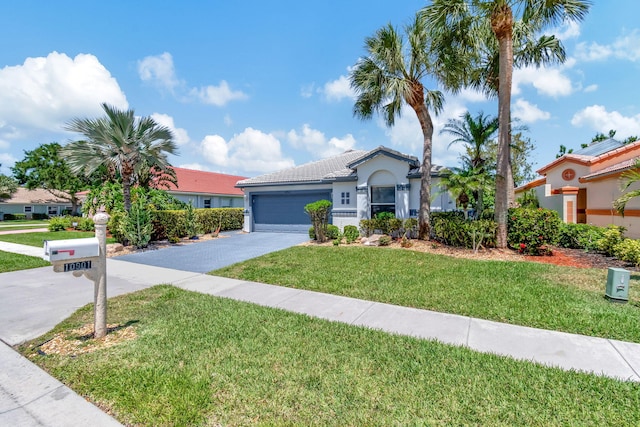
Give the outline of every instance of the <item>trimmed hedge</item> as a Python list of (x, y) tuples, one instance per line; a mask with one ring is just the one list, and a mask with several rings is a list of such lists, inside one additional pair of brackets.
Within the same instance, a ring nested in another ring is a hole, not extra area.
[(588, 224), (562, 223), (559, 229), (558, 244), (559, 247), (578, 249), (583, 249), (591, 251), (596, 251), (600, 249), (599, 242), (604, 236), (605, 228)]
[[(195, 209), (196, 220), (198, 229), (202, 230), (205, 234), (215, 232), (220, 226), (220, 231), (241, 229), (243, 224), (244, 216), (242, 208), (208, 208), (206, 209)], [(153, 212), (153, 227), (152, 240), (174, 240), (188, 236), (188, 227), (186, 221), (186, 210), (165, 210)]]
[(557, 212), (553, 210), (539, 208), (535, 209), (529, 208), (513, 208), (509, 209), (508, 220), (508, 242), (509, 246), (520, 251), (522, 253), (533, 255), (544, 255), (550, 251), (550, 246), (556, 245), (558, 241), (559, 231), (562, 222)]
[(478, 241), (482, 239), (482, 246), (487, 247), (495, 247), (496, 243), (496, 239), (497, 223), (492, 220), (464, 220), (464, 212), (436, 212), (431, 214), (431, 230), (434, 239), (447, 245), (469, 248), (473, 249), (474, 242), (478, 246)]
[(13, 214), (7, 213), (5, 214), (4, 215), (4, 220), (26, 220), (26, 214), (20, 213)]

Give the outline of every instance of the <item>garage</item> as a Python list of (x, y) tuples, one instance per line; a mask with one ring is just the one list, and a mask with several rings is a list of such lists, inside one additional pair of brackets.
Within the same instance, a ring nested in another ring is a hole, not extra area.
[(304, 210), (305, 205), (323, 199), (332, 201), (331, 190), (288, 191), (267, 193), (251, 194), (251, 203), (253, 215), (253, 231), (278, 232), (301, 232), (306, 233), (312, 224), (309, 217)]

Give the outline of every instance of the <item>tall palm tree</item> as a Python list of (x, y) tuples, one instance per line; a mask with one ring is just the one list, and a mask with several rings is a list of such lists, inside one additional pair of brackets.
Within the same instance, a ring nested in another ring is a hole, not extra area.
[[(466, 154), (462, 156), (464, 167), (469, 171), (475, 171), (478, 175), (483, 175), (487, 172), (485, 166), (488, 156), (487, 149), (488, 144), (494, 136), (498, 129), (498, 121), (497, 117), (485, 116), (483, 112), (479, 112), (474, 118), (468, 111), (458, 119), (449, 119), (443, 128), (440, 133), (444, 133), (456, 137), (449, 145), (461, 142), (465, 145)], [(480, 216), (483, 206), (483, 186), (478, 186), (472, 193), (475, 203), (478, 216)]]
[[(471, 67), (471, 82), (488, 92), (495, 91), (498, 97), (499, 143), (497, 163), (495, 214), (498, 225), (497, 246), (503, 249), (507, 244), (507, 215), (509, 206), (511, 173), (510, 160), (510, 112), (513, 65), (540, 64), (564, 60), (564, 52), (559, 41), (552, 36), (544, 36), (535, 40), (534, 35), (551, 26), (568, 21), (579, 21), (585, 17), (591, 2), (586, 0), (434, 0), (432, 4), (424, 8), (421, 13), (432, 33), (437, 36), (441, 50), (448, 57), (457, 51), (461, 52), (463, 58), (475, 57), (475, 65)], [(497, 40), (498, 71), (496, 80), (495, 65)], [(487, 34), (493, 35), (490, 39)]]
[(405, 27), (407, 43), (391, 24), (381, 28), (371, 37), (366, 38), (367, 56), (360, 58), (350, 74), (350, 82), (357, 95), (353, 111), (355, 116), (364, 119), (369, 119), (377, 112), (381, 113), (387, 126), (394, 126), (395, 118), (400, 116), (402, 107), (405, 103), (413, 109), (417, 116), (423, 134), (423, 157), (421, 167), (421, 178), (419, 221), (419, 238), (428, 240), (430, 233), (429, 223), (431, 194), (431, 170), (433, 122), (429, 111), (430, 107), (437, 115), (442, 109), (443, 97), (440, 92), (425, 88), (421, 80), (428, 76), (438, 78), (440, 70), (430, 55), (430, 43), (426, 29), (421, 19), (417, 15), (411, 24)]
[(160, 125), (149, 117), (136, 118), (133, 110), (120, 110), (103, 102), (102, 107), (107, 116), (95, 119), (87, 118), (73, 118), (64, 129), (82, 134), (85, 139), (69, 143), (63, 148), (63, 154), (73, 173), (83, 173), (88, 176), (104, 165), (113, 174), (117, 173), (122, 181), (125, 210), (129, 212), (131, 205), (131, 186), (140, 174), (144, 174), (145, 169), (154, 168), (166, 171), (170, 166), (166, 154), (177, 154), (177, 149), (170, 129)]

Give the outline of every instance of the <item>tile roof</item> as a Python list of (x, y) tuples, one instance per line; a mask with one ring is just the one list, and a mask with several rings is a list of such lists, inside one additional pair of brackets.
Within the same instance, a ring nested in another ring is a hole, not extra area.
[(243, 196), (243, 192), (235, 186), (238, 181), (246, 179), (246, 177), (210, 172), (174, 167), (176, 173), (178, 184), (177, 188), (171, 184), (168, 191), (187, 193)]
[(636, 157), (638, 158), (629, 159), (610, 166), (579, 178), (580, 182), (583, 182), (595, 179), (596, 178), (602, 177), (619, 173), (633, 168), (636, 163), (640, 158), (640, 157)]
[(29, 190), (20, 186), (15, 194), (14, 193), (10, 199), (0, 199), (0, 203), (13, 204), (38, 205), (39, 204), (71, 204), (68, 200), (55, 196), (45, 189), (39, 189)]
[[(349, 150), (339, 155), (287, 169), (240, 181), (237, 183), (238, 187), (269, 185), (281, 185), (295, 183), (313, 183), (330, 182), (338, 180), (356, 180), (356, 167), (362, 163), (379, 155), (385, 155), (408, 162), (410, 167), (410, 177), (419, 176), (419, 163), (418, 158), (381, 146), (369, 151), (361, 150)], [(437, 173), (443, 168), (439, 166), (432, 166), (432, 175)]]

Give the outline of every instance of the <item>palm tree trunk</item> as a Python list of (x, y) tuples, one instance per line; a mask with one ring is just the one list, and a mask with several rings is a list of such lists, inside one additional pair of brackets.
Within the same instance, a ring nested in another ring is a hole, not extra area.
[(423, 134), (423, 157), (421, 167), (420, 208), (419, 213), (419, 239), (426, 240), (430, 240), (430, 213), (431, 191), (431, 172), (432, 148), (433, 124), (426, 105), (423, 102), (418, 109), (414, 107), (420, 123)]
[(123, 174), (122, 177), (123, 193), (124, 207), (126, 212), (129, 212), (131, 207), (131, 177), (127, 175)]
[(498, 248), (507, 248), (507, 219), (509, 203), (510, 157), (510, 108), (513, 62), (513, 43), (512, 38), (513, 20), (512, 11), (508, 5), (504, 4), (492, 14), (492, 29), (499, 42), (499, 83), (498, 96), (499, 110), (498, 114), (499, 126), (495, 205), (495, 219), (498, 225), (496, 244)]

